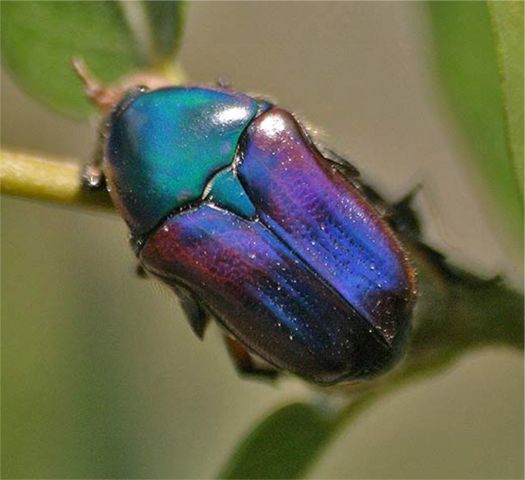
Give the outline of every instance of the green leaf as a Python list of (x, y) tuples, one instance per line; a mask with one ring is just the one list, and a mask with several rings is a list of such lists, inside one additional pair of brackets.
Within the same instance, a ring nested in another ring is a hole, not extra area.
[(153, 52), (155, 56), (160, 54), (159, 60), (173, 57), (177, 53), (180, 43), (187, 8), (187, 4), (182, 1), (147, 1), (141, 2), (144, 6), (149, 22), (152, 27), (151, 33), (155, 47)]
[(507, 141), (510, 153), (523, 195), (524, 165), (524, 36), (524, 2), (520, 1), (489, 1), (488, 5), (496, 41), (497, 50), (506, 121)]
[[(500, 14), (514, 7), (498, 7), (500, 21), (497, 28), (503, 27), (509, 30), (504, 34), (500, 33), (500, 51), (505, 51), (505, 60), (501, 64), (508, 64), (504, 78), (508, 76), (507, 87), (503, 87), (498, 69), (497, 51), (488, 8), (486, 2), (428, 2), (436, 53), (437, 66), (446, 92), (459, 121), (466, 133), (474, 154), (477, 168), (485, 181), (486, 188), (492, 195), (505, 225), (521, 245), (523, 232), (523, 213), (521, 181), (509, 152), (523, 152), (523, 91), (523, 76), (519, 79), (520, 64), (523, 72), (523, 55), (516, 51), (515, 43), (524, 42), (515, 26), (521, 22), (513, 16)], [(514, 147), (509, 146), (506, 132), (507, 120), (505, 114), (514, 116), (508, 125), (512, 132), (517, 128), (521, 130), (521, 141), (517, 133), (512, 133)], [(510, 66), (516, 59), (518, 64)], [(503, 16), (509, 21), (503, 22)], [(524, 161), (522, 156), (518, 163)], [(521, 129), (519, 125), (521, 115)]]
[(293, 479), (300, 478), (316, 460), (341, 427), (346, 426), (363, 410), (369, 407), (377, 397), (376, 392), (363, 391), (354, 395), (350, 401), (338, 409), (329, 406), (328, 398), (321, 397), (326, 402), (322, 405), (310, 403), (295, 403), (280, 408), (273, 412), (254, 428), (241, 443), (218, 476), (221, 479)]
[(298, 478), (315, 459), (317, 455), (330, 436), (332, 429), (332, 421), (329, 413), (318, 407), (303, 403), (294, 403), (281, 408), (271, 414), (256, 427), (241, 444), (227, 464), (222, 470), (218, 477), (222, 479), (275, 479)]
[(161, 68), (174, 60), (183, 30), (185, 3), (178, 1), (134, 2), (96, 1), (90, 2), (28, 1), (24, 2), (3, 2), (1, 24), (2, 61), (18, 82), (31, 94), (58, 110), (78, 117), (87, 115), (91, 108), (84, 96), (81, 83), (72, 71), (71, 60), (73, 56), (81, 57), (98, 78), (105, 82), (110, 83), (139, 69), (150, 68)]

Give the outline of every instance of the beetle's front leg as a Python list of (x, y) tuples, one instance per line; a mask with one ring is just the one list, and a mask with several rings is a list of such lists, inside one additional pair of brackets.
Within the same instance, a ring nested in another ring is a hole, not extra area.
[(99, 140), (94, 154), (90, 162), (89, 162), (84, 166), (82, 174), (82, 184), (85, 189), (89, 191), (99, 191), (105, 189), (106, 185), (104, 174), (102, 170), (104, 137), (102, 130), (99, 134)]
[(94, 164), (89, 163), (84, 167), (82, 175), (82, 181), (83, 185), (87, 190), (92, 191), (99, 191), (105, 189), (105, 178), (103, 173), (101, 169)]
[[(107, 112), (113, 108), (119, 97), (119, 93), (117, 90), (103, 86), (99, 81), (89, 70), (87, 66), (80, 57), (75, 57), (71, 60), (73, 69), (84, 85), (86, 97), (103, 112)], [(103, 152), (106, 139), (106, 132), (108, 125), (104, 120), (98, 131), (98, 140), (94, 156), (90, 162), (86, 164), (83, 170), (81, 178), (84, 189), (88, 191), (98, 191), (106, 188), (105, 178), (102, 169)]]
[(216, 85), (221, 88), (228, 89), (232, 88), (231, 87), (231, 84), (229, 80), (222, 77), (218, 77), (216, 81)]

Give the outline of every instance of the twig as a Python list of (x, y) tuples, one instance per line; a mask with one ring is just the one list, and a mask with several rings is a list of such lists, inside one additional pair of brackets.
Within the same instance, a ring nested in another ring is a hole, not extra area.
[(30, 199), (41, 200), (62, 204), (67, 204), (108, 209), (113, 208), (107, 192), (86, 192), (83, 188), (81, 180), (82, 162), (69, 159), (60, 159), (42, 155), (35, 155), (22, 152), (17, 152), (3, 148), (0, 152), (0, 191), (4, 194)]

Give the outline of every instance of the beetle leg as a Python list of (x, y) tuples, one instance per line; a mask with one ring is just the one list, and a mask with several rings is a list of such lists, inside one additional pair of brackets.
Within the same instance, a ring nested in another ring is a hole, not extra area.
[(250, 376), (254, 376), (262, 378), (266, 378), (272, 380), (278, 377), (279, 373), (275, 368), (260, 358), (251, 353), (238, 341), (232, 337), (225, 334), (224, 337), (225, 344), (229, 354), (233, 361), (237, 371), (242, 375)]
[(396, 231), (414, 240), (421, 240), (422, 234), (420, 220), (418, 215), (414, 209), (412, 204), (415, 196), (418, 192), (421, 186), (417, 186), (400, 200), (391, 206), (389, 214), (389, 222)]
[(420, 186), (416, 187), (412, 190), (400, 200), (395, 203), (389, 203), (380, 196), (374, 188), (364, 183), (359, 182), (358, 187), (366, 197), (370, 203), (374, 205), (376, 209), (396, 232), (412, 240), (417, 241), (421, 241), (421, 228), (419, 216), (414, 209), (412, 205), (415, 195), (419, 192)]
[[(427, 266), (433, 270), (436, 279), (440, 279), (447, 285), (457, 283), (466, 284), (476, 288), (486, 282), (466, 272), (449, 264), (445, 256), (422, 241), (422, 234), (420, 220), (419, 216), (412, 206), (413, 201), (421, 186), (418, 185), (398, 202), (392, 205), (387, 219), (394, 230), (408, 239), (411, 244), (411, 252), (413, 257), (417, 257), (419, 262), (424, 262)], [(490, 281), (497, 281), (497, 279), (489, 280)]]
[(316, 143), (315, 146), (323, 156), (325, 158), (341, 173), (349, 180), (354, 183), (356, 177), (359, 177), (360, 174), (356, 167), (355, 167), (345, 158), (333, 150), (320, 143)]
[(105, 136), (105, 124), (99, 130), (99, 138), (95, 152), (91, 160), (85, 166), (82, 173), (82, 182), (85, 189), (89, 191), (99, 191), (105, 189), (106, 186), (105, 177), (102, 170), (102, 166), (104, 150)]
[(302, 129), (302, 132), (308, 142), (317, 149), (320, 154), (327, 160), (348, 180), (352, 183), (354, 183), (356, 178), (360, 176), (358, 169), (352, 165), (352, 164), (349, 160), (332, 149), (317, 139), (314, 139), (313, 135), (301, 120), (294, 116), (295, 120), (298, 122)]
[(178, 295), (181, 307), (187, 318), (193, 331), (199, 339), (203, 338), (206, 328), (209, 323), (210, 319), (209, 315), (199, 302), (197, 298), (187, 290), (178, 287), (174, 289)]
[(391, 207), (373, 187), (363, 182), (360, 178), (360, 172), (349, 160), (317, 140), (313, 140), (307, 129), (303, 126), (304, 132), (307, 138), (310, 142), (332, 166), (337, 171), (350, 183), (355, 187), (360, 190), (370, 203), (372, 203), (380, 215), (384, 216), (388, 216)]
[(100, 168), (93, 164), (89, 163), (84, 167), (82, 175), (82, 179), (83, 185), (87, 190), (92, 191), (97, 191), (105, 189), (105, 178)]
[[(388, 221), (393, 211), (393, 206), (386, 201), (375, 189), (351, 173), (351, 170), (346, 170), (344, 165), (334, 162), (328, 159), (328, 161), (332, 163), (333, 167), (343, 175), (349, 183), (350, 183), (362, 193), (369, 203), (373, 205), (378, 213)], [(350, 165), (352, 169), (354, 168)]]
[(138, 262), (135, 268), (135, 273), (139, 278), (143, 279), (147, 278), (147, 272), (143, 266), (139, 263)]
[(217, 77), (216, 83), (218, 87), (228, 89), (231, 87), (230, 81), (224, 78), (220, 77), (218, 79)]

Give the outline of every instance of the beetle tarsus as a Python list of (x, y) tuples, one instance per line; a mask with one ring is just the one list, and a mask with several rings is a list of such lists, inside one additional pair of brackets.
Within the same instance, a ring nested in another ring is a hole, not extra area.
[(90, 163), (85, 166), (82, 175), (82, 184), (84, 188), (88, 191), (99, 191), (105, 189), (106, 186), (105, 177), (101, 169), (96, 164)]
[(231, 88), (231, 84), (229, 80), (225, 79), (226, 78), (219, 77), (218, 79), (217, 77), (216, 83), (218, 87), (227, 89)]
[(96, 149), (92, 158), (84, 167), (82, 174), (82, 183), (85, 190), (90, 192), (103, 190), (106, 189), (106, 181), (102, 166), (103, 162), (105, 138), (105, 125), (99, 129), (98, 136), (98, 141), (96, 145)]

